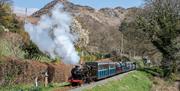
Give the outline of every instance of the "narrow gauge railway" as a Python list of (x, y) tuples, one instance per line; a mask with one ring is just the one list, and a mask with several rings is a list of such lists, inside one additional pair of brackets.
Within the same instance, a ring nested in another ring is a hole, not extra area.
[(81, 65), (77, 65), (71, 70), (71, 74), (72, 74), (68, 81), (73, 85), (71, 86), (83, 85), (81, 84), (88, 83), (104, 79), (114, 76), (118, 74), (125, 73), (136, 69), (136, 64), (132, 62), (86, 62), (85, 64)]

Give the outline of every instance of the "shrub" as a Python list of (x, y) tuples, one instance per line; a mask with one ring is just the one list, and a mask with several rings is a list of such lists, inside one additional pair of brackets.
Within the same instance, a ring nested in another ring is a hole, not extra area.
[(4, 31), (3, 27), (4, 26), (0, 25), (0, 33)]
[(25, 58), (30, 59), (37, 59), (41, 56), (39, 55), (42, 54), (36, 45), (35, 45), (31, 40), (29, 44), (23, 45), (22, 49), (27, 53), (25, 56)]
[(22, 50), (25, 51), (26, 55), (25, 53), (25, 59), (32, 59), (40, 61), (45, 61), (43, 60), (47, 61), (51, 61), (51, 60), (47, 55), (43, 54), (35, 44), (31, 41), (27, 44), (23, 45)]
[(144, 68), (138, 69), (140, 70), (150, 74), (153, 76), (164, 77), (165, 72), (164, 74), (165, 71), (161, 68), (157, 66), (157, 67)]
[(135, 62), (137, 66), (138, 69), (141, 69), (145, 67), (142, 59), (133, 59), (136, 60)]

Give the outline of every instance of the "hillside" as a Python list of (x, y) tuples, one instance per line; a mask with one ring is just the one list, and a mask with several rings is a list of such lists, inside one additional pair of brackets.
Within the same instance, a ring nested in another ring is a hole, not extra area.
[[(126, 9), (121, 7), (109, 8), (104, 8), (97, 10), (91, 7), (74, 4), (68, 0), (54, 0), (46, 5), (38, 11), (27, 17), (23, 15), (18, 16), (18, 13), (14, 14), (12, 10), (13, 5), (11, 0), (0, 0), (0, 87), (1, 85), (0, 91), (25, 91), (64, 91), (76, 88), (67, 85), (72, 85), (69, 79), (74, 78), (72, 68), (75, 67), (80, 66), (79, 73), (82, 75), (78, 75), (80, 82), (89, 82), (92, 78), (94, 76), (98, 77), (101, 70), (102, 70), (102, 74), (106, 74), (111, 80), (111, 75), (113, 79), (112, 82), (105, 78), (97, 82), (93, 80), (92, 84), (96, 84), (91, 89), (85, 87), (84, 91), (96, 91), (100, 90), (107, 91), (111, 90), (118, 91), (120, 90), (125, 91), (178, 91), (180, 90), (180, 44), (180, 17), (179, 13), (180, 5), (180, 0), (174, 0), (167, 2), (164, 0), (152, 0), (152, 2), (146, 2), (147, 4), (140, 8), (134, 7)], [(97, 68), (93, 65), (82, 65), (88, 62), (95, 62), (104, 62), (99, 64)], [(121, 71), (122, 74), (117, 75), (117, 74), (110, 75), (112, 68), (115, 73)], [(125, 70), (132, 69), (137, 71), (128, 72)], [(123, 63), (118, 63), (117, 61), (121, 61)], [(177, 5), (173, 2), (177, 1)], [(102, 81), (108, 81), (107, 83)]]
[(102, 51), (105, 52), (109, 52), (116, 49), (116, 48), (119, 49), (120, 48), (119, 45), (121, 37), (118, 35), (121, 35), (121, 32), (118, 31), (118, 27), (123, 19), (126, 12), (123, 8), (116, 8), (114, 9), (106, 8), (98, 10), (98, 11), (92, 8), (87, 6), (83, 6), (77, 5), (74, 4), (65, 0), (54, 0), (38, 11), (33, 14), (32, 17), (39, 17), (43, 14), (47, 14), (51, 9), (54, 6), (58, 3), (62, 3), (64, 6), (64, 10), (71, 13), (80, 25), (84, 30), (89, 32), (88, 36), (89, 38), (89, 42), (87, 47), (86, 47), (89, 51), (96, 52)]
[[(156, 55), (160, 55), (154, 46), (148, 41), (147, 41), (146, 45), (150, 46), (149, 47), (148, 51), (145, 51), (147, 53), (143, 53), (145, 52), (143, 51), (139, 51), (145, 48), (143, 42), (139, 41), (140, 40), (132, 39), (137, 42), (136, 43), (129, 41), (129, 36), (124, 36), (123, 40), (123, 44), (122, 46), (122, 33), (119, 28), (124, 20), (129, 20), (130, 22), (132, 17), (140, 9), (136, 8), (133, 8), (125, 9), (121, 7), (111, 8), (104, 8), (97, 10), (91, 7), (87, 6), (83, 6), (74, 4), (66, 0), (54, 0), (46, 5), (41, 9), (33, 14), (30, 18), (30, 20), (38, 20), (39, 17), (44, 14), (49, 14), (49, 13), (53, 6), (54, 6), (58, 3), (63, 4), (64, 6), (64, 10), (71, 13), (71, 14), (74, 18), (74, 23), (72, 24), (76, 26), (76, 28), (71, 29), (76, 31), (82, 35), (80, 38), (80, 42), (78, 43), (81, 48), (85, 48), (87, 51), (92, 52), (110, 53), (115, 52), (119, 55), (122, 47), (123, 46), (125, 47), (123, 48), (124, 54), (128, 54), (132, 56), (141, 56), (145, 54), (149, 56), (153, 58), (151, 59), (158, 60)], [(136, 45), (134, 46), (138, 48), (135, 48), (130, 45)], [(84, 31), (82, 32), (78, 32), (79, 31)]]

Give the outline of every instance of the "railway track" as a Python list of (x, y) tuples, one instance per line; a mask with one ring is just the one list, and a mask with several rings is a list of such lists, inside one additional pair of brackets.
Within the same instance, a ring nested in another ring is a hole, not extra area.
[(120, 74), (106, 79), (95, 82), (93, 82), (89, 84), (83, 84), (82, 86), (70, 89), (69, 91), (83, 91), (85, 89), (90, 89), (96, 86), (100, 85), (104, 85), (104, 84), (109, 82), (110, 81), (117, 80), (121, 80), (121, 78), (129, 74), (130, 73), (134, 72), (135, 71), (131, 71), (129, 72)]

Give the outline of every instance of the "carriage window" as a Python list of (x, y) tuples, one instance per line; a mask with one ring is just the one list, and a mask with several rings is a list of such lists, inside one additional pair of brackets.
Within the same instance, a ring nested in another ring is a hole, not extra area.
[(99, 65), (98, 70), (102, 70), (102, 65)]
[(114, 68), (116, 66), (114, 64), (110, 64), (110, 68)]

